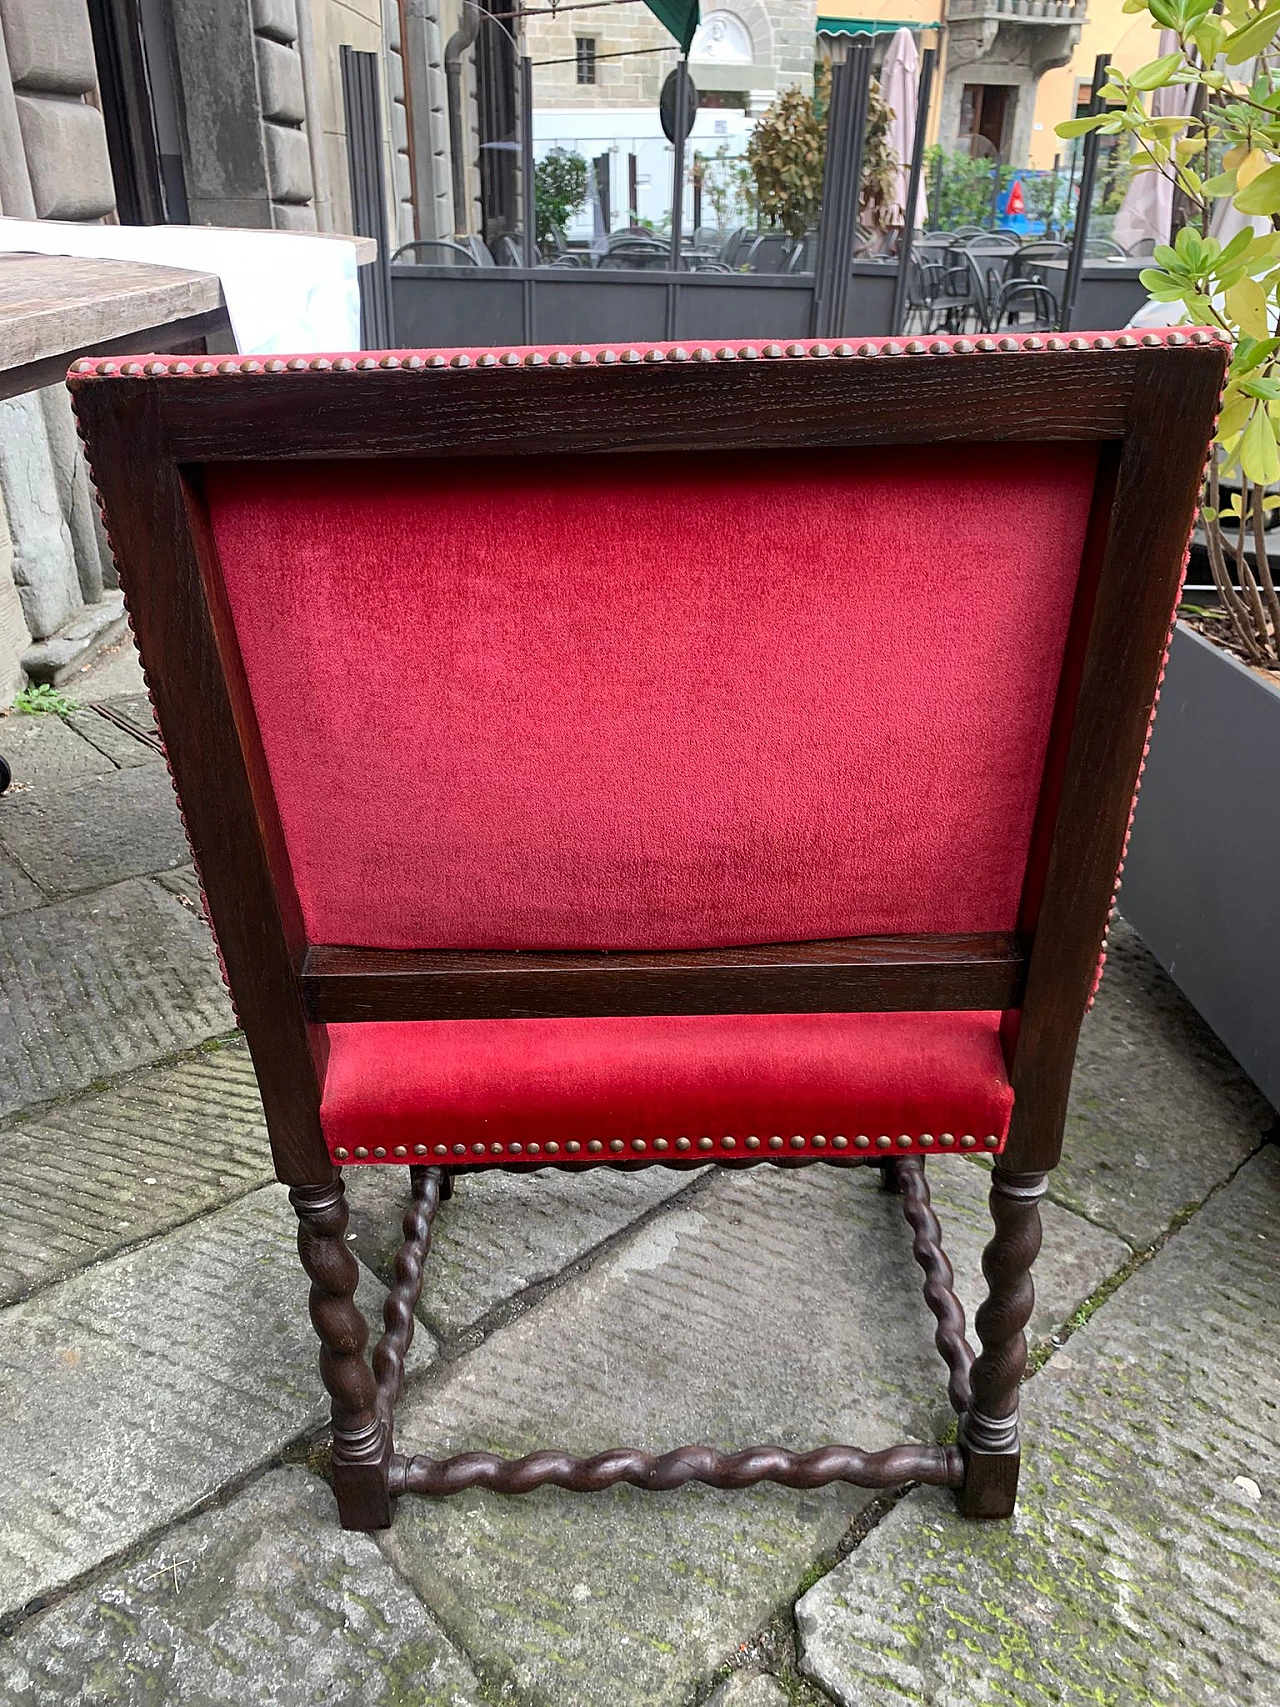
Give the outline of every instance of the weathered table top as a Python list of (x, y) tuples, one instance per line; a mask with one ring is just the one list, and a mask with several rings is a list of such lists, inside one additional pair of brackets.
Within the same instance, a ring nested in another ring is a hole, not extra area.
[[(230, 324), (218, 274), (126, 260), (0, 251), (0, 399), (61, 381), (70, 363), (83, 353), (112, 354), (167, 351), (209, 334), (226, 332)], [(365, 264), (376, 255), (376, 244), (368, 238), (342, 237), (355, 245), (358, 264)]]

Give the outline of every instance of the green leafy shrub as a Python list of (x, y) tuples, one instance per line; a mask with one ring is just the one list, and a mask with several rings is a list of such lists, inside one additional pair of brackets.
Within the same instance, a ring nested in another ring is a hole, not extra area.
[[(1171, 243), (1158, 247), (1141, 279), (1156, 300), (1180, 304), (1186, 321), (1217, 326), (1231, 335), (1234, 347), (1210, 468), (1203, 519), (1213, 577), (1241, 649), (1254, 663), (1280, 668), (1280, 605), (1264, 535), (1266, 514), (1280, 501), (1266, 490), (1280, 480), (1280, 81), (1280, 0), (1224, 0), (1219, 13), (1213, 0), (1125, 0), (1124, 12), (1148, 15), (1154, 25), (1176, 31), (1178, 47), (1127, 75), (1110, 68), (1099, 113), (1059, 124), (1058, 135), (1071, 139), (1093, 130), (1133, 147), (1129, 165), (1134, 172), (1160, 172), (1175, 184), (1175, 219), (1182, 222)], [(1226, 200), (1243, 216), (1263, 216), (1269, 228), (1240, 230), (1225, 243), (1209, 235), (1214, 209)], [(1146, 108), (1153, 91), (1173, 85), (1189, 86), (1194, 93), (1189, 114), (1153, 116)], [(1224, 504), (1219, 483), (1224, 475), (1238, 480), (1239, 490)], [(1235, 545), (1251, 535), (1256, 554), (1255, 567)], [(1227, 564), (1231, 549), (1238, 589)]]
[(539, 244), (549, 239), (553, 227), (564, 227), (585, 205), (588, 195), (588, 163), (581, 154), (555, 146), (534, 167), (536, 235)]

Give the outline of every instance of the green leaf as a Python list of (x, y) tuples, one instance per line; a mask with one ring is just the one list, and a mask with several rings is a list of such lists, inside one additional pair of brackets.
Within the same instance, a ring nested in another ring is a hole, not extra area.
[(1240, 387), (1241, 392), (1249, 396), (1269, 402), (1280, 398), (1280, 381), (1266, 378), (1249, 378), (1242, 381)]
[(1203, 193), (1210, 197), (1217, 198), (1234, 194), (1236, 187), (1236, 173), (1232, 171), (1219, 174), (1204, 181), (1202, 187)]
[(1224, 47), (1228, 64), (1239, 64), (1255, 57), (1270, 45), (1280, 26), (1280, 3), (1273, 3), (1242, 27), (1227, 36)]
[(1264, 408), (1257, 408), (1251, 417), (1242, 437), (1239, 449), (1241, 467), (1249, 479), (1260, 485), (1268, 485), (1280, 478), (1280, 455), (1277, 451), (1274, 427)]
[(1145, 92), (1153, 90), (1168, 83), (1174, 72), (1183, 65), (1183, 56), (1180, 50), (1162, 56), (1142, 66), (1128, 77), (1130, 85)]
[(1267, 216), (1280, 210), (1280, 163), (1269, 167), (1260, 173), (1242, 190), (1235, 196), (1234, 205), (1238, 211), (1250, 215), (1259, 214)]
[(1098, 127), (1103, 121), (1103, 115), (1093, 115), (1064, 121), (1055, 127), (1055, 133), (1066, 140), (1084, 135)]
[(1250, 336), (1260, 340), (1265, 339), (1269, 333), (1267, 293), (1256, 279), (1245, 278), (1226, 292), (1225, 301), (1226, 312), (1230, 319)]

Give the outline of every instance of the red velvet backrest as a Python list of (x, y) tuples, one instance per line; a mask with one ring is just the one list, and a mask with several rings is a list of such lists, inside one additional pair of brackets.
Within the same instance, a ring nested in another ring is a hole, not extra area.
[(1094, 444), (1056, 443), (841, 450), (209, 465), (203, 475), (213, 534), (310, 941), (392, 948), (685, 948), (888, 933), (1009, 931), (1017, 917), (1099, 460)]

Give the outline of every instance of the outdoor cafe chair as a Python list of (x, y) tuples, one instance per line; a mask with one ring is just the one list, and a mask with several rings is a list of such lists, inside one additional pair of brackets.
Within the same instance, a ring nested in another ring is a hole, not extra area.
[[(952, 1488), (969, 1518), (1004, 1518), (1014, 1509), (1019, 1465), (1018, 1402), (1046, 1182), (1059, 1157), (1077, 1033), (1095, 982), (1227, 354), (1212, 332), (358, 353), (331, 357), (117, 357), (76, 362), (71, 387), (225, 973), (254, 1062), (278, 1176), (290, 1189), (333, 1417), (332, 1480), (345, 1527), (384, 1528), (399, 1495), (570, 1488), (931, 1483)], [(872, 1450), (792, 1440), (727, 1452), (706, 1443), (572, 1455), (570, 1441), (514, 1461), (479, 1451), (444, 1459), (397, 1452), (393, 1428), (435, 1214), (460, 1177), (480, 1171), (876, 1166), (900, 1190), (959, 1434)], [(410, 1205), (372, 1364), (347, 1232), (345, 1169), (406, 1166)], [(990, 1163), (991, 1235), (972, 1351), (924, 1170)]]

